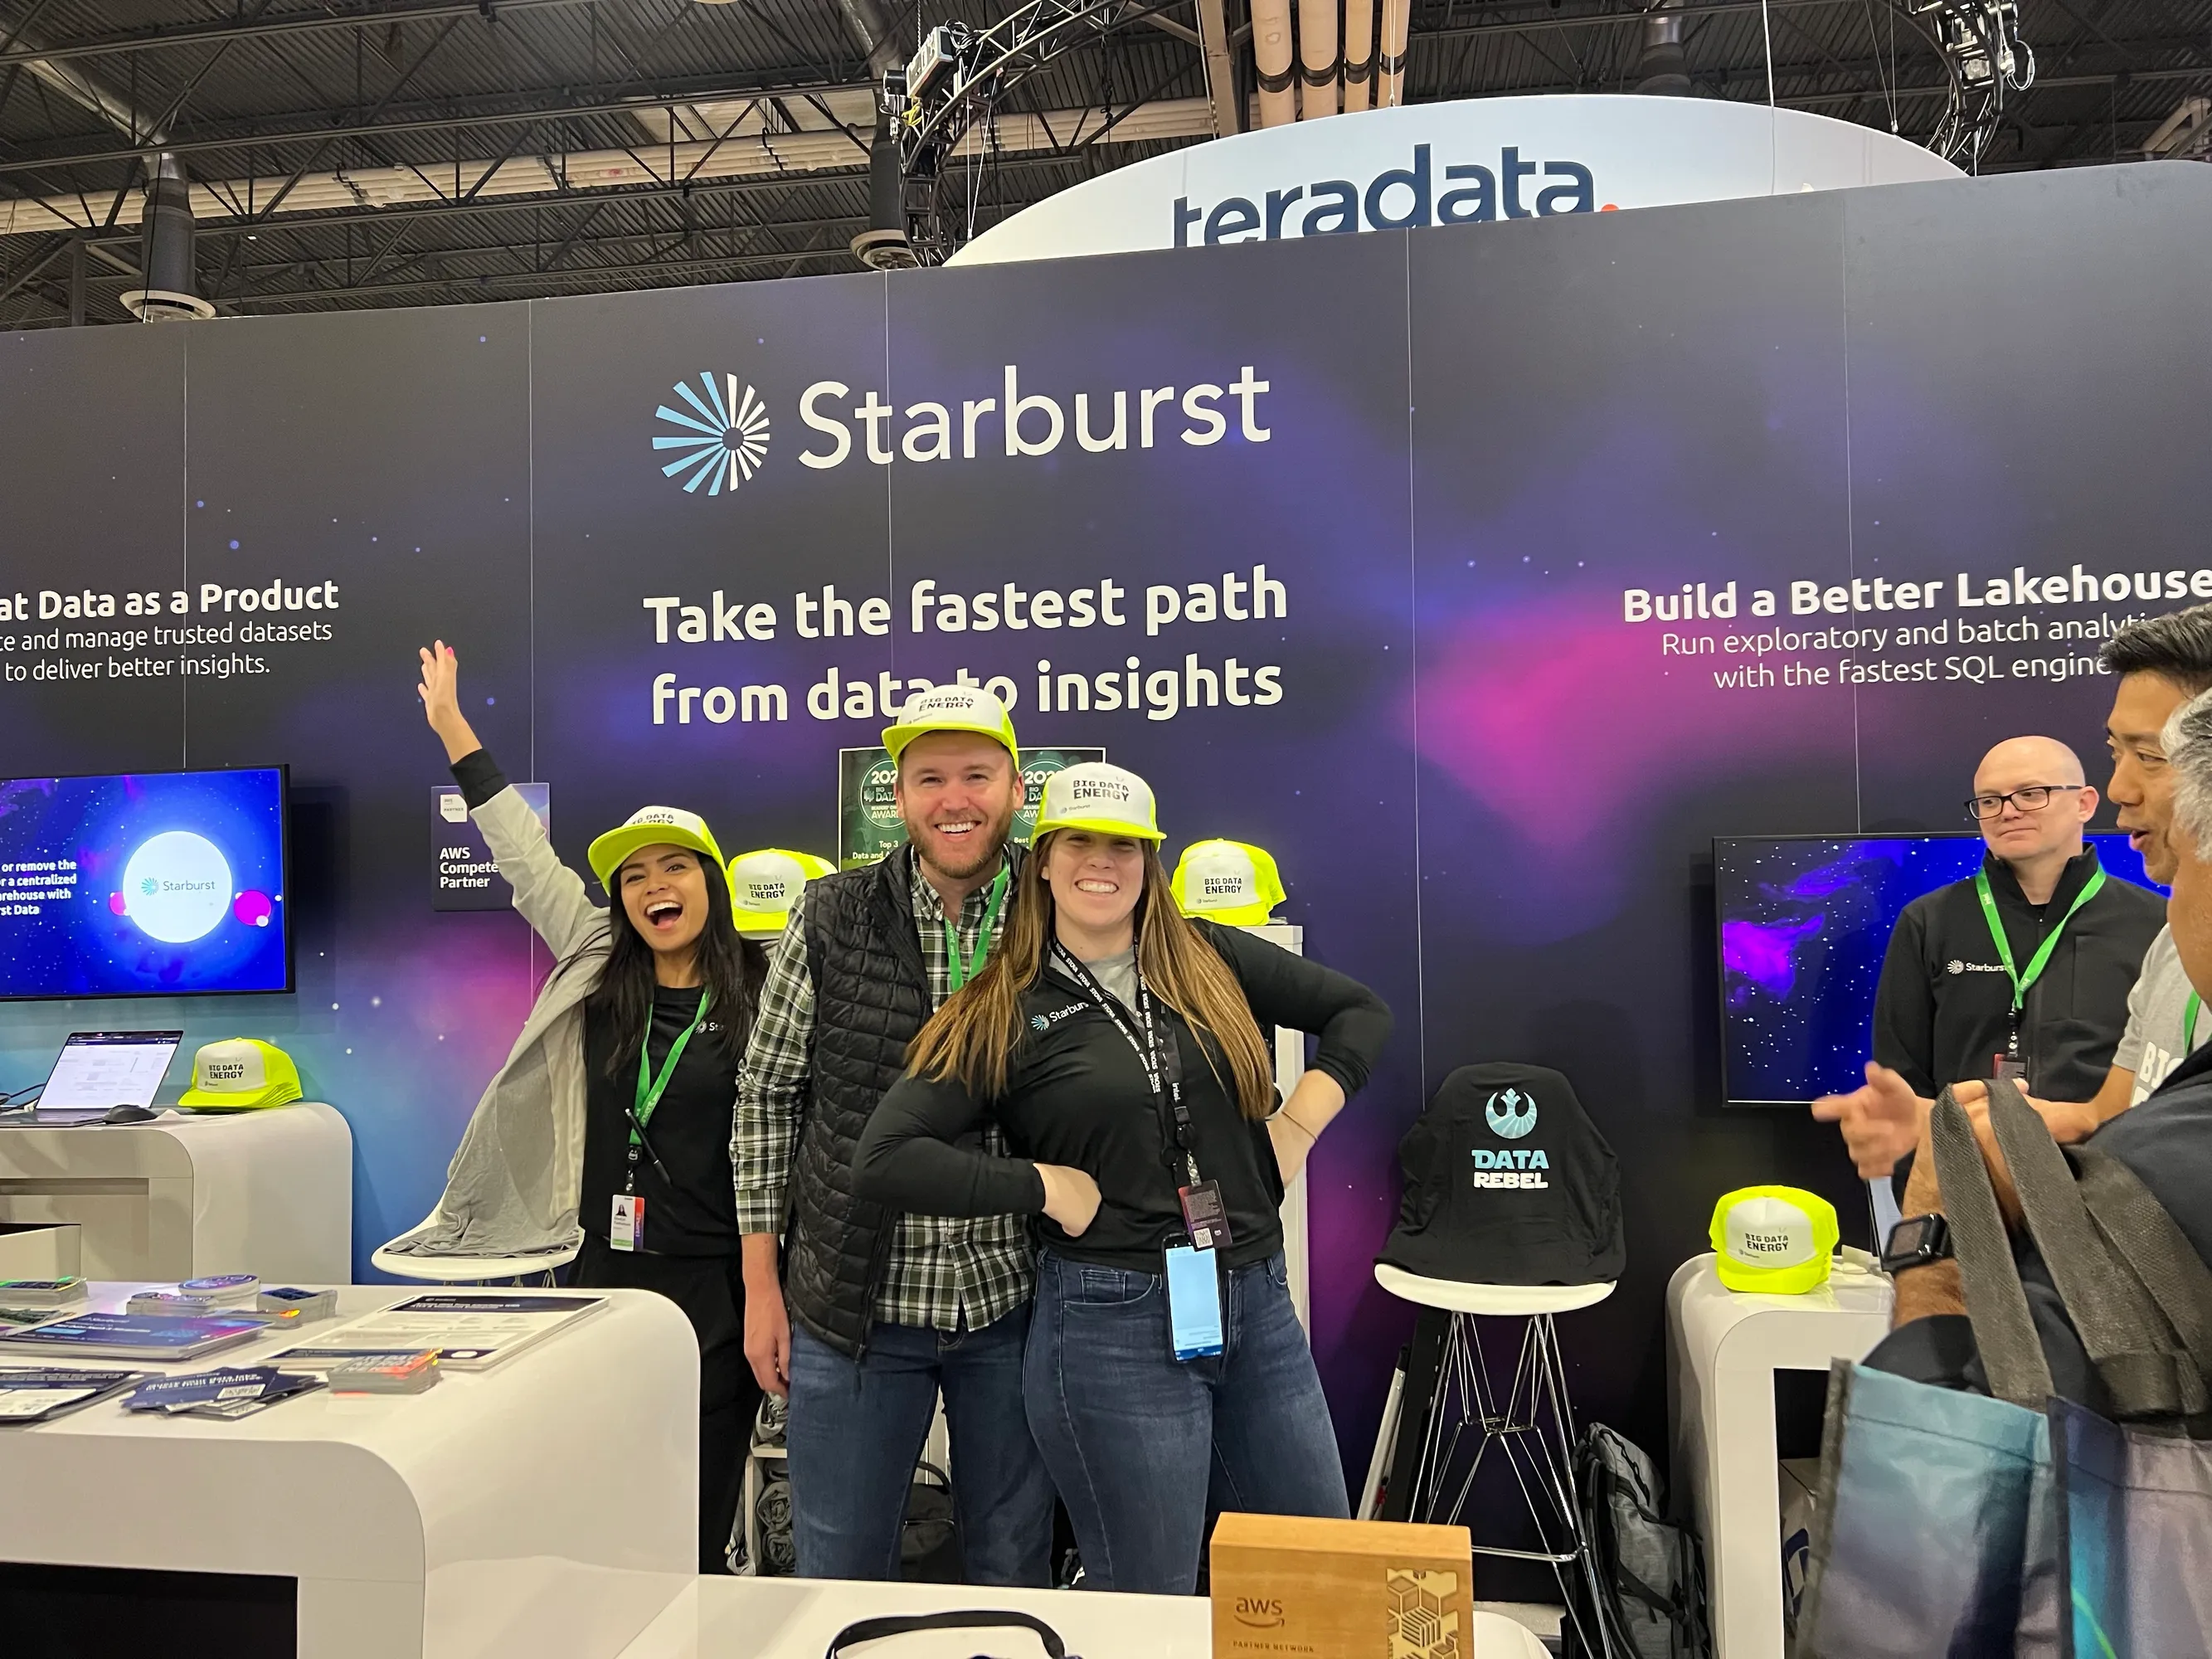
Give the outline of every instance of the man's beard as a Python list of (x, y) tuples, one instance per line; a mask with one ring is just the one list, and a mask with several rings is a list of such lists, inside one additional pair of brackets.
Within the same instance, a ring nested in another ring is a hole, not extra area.
[(939, 831), (908, 824), (909, 837), (923, 857), (939, 873), (955, 881), (964, 880), (977, 874), (1000, 859), (1012, 823), (1015, 811), (1010, 805), (996, 821), (988, 821), (957, 847), (948, 848)]

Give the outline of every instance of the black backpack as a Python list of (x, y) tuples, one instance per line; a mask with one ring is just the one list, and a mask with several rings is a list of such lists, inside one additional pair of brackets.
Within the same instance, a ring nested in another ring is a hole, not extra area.
[(1651, 1461), (1634, 1444), (1603, 1425), (1593, 1424), (1584, 1433), (1576, 1455), (1576, 1480), (1590, 1557), (1577, 1611), (1607, 1631), (1613, 1651), (1639, 1659), (1708, 1659), (1711, 1650), (1701, 1548), (1695, 1532), (1664, 1521), (1663, 1490)]
[(1423, 1277), (1468, 1282), (1522, 1285), (1573, 1285), (1619, 1279), (1626, 1260), (1617, 1162), (1610, 1146), (1587, 1115), (1565, 1076), (1547, 1068), (1509, 1062), (1461, 1066), (1447, 1077), (1398, 1149), (1405, 1179), (1401, 1218), (1378, 1260)]

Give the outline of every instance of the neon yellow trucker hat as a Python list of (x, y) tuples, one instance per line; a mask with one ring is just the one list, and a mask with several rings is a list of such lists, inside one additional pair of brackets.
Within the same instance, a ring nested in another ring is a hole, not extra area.
[(1072, 830), (1158, 842), (1164, 838), (1158, 826), (1154, 795), (1149, 785), (1135, 773), (1103, 762), (1090, 762), (1066, 768), (1048, 778), (1035, 830), (1037, 838), (1052, 830)]
[(733, 857), (728, 866), (734, 925), (740, 933), (766, 934), (779, 933), (787, 925), (793, 904), (807, 883), (835, 871), (836, 865), (814, 854), (769, 848)]
[(699, 853), (719, 868), (726, 865), (719, 847), (705, 820), (697, 814), (672, 807), (653, 805), (638, 809), (621, 825), (598, 836), (587, 849), (587, 860), (604, 888), (611, 894), (611, 878), (631, 856), (644, 847), (659, 844), (672, 845)]
[(1182, 853), (1170, 883), (1173, 896), (1182, 914), (1232, 926), (1256, 926), (1267, 922), (1275, 906), (1285, 897), (1275, 860), (1266, 850), (1254, 845), (1223, 839), (1213, 839), (1191, 843)]
[(1010, 714), (996, 696), (979, 686), (948, 684), (915, 694), (908, 700), (896, 723), (884, 730), (881, 741), (896, 763), (908, 744), (927, 732), (945, 731), (962, 731), (979, 733), (1003, 744), (1018, 763), (1018, 748)]
[(195, 1056), (193, 1085), (179, 1098), (180, 1107), (205, 1110), (254, 1109), (282, 1106), (301, 1098), (302, 1093), (295, 1062), (280, 1048), (263, 1040), (238, 1037), (201, 1045)]
[(1768, 1185), (1741, 1188), (1724, 1195), (1716, 1205), (1710, 1231), (1717, 1274), (1724, 1286), (1734, 1291), (1772, 1294), (1802, 1294), (1827, 1280), (1840, 1232), (1834, 1206), (1817, 1194), (1792, 1187)]

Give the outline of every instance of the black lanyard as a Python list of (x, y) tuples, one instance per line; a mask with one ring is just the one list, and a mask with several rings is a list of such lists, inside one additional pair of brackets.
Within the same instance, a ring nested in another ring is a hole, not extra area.
[(1134, 969), (1138, 1024), (1133, 1027), (1127, 1012), (1084, 963), (1055, 942), (1053, 952), (1063, 969), (1086, 992), (1118, 1029), (1136, 1054), (1156, 1100), (1164, 1103), (1168, 1110), (1170, 1141), (1181, 1154), (1191, 1187), (1199, 1187), (1202, 1182), (1191, 1144), (1192, 1117), (1183, 1091), (1180, 1058), (1171, 1035), (1164, 1031), (1140, 971)]

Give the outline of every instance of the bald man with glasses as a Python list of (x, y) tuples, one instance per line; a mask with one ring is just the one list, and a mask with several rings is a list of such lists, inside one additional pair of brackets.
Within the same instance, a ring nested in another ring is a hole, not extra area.
[(1905, 908), (1893, 935), (1877, 991), (1872, 1057), (1928, 1098), (1948, 1084), (2006, 1074), (2030, 1093), (2056, 1100), (2089, 1099), (2103, 1083), (2128, 1018), (2128, 997), (2147, 950), (2164, 924), (2164, 902), (2153, 890), (2104, 872), (2083, 833), (2100, 801), (2074, 751), (2049, 737), (2020, 737), (1998, 744), (1979, 763), (1966, 811), (1978, 824), (1987, 851), (1977, 875), (1920, 897)]

